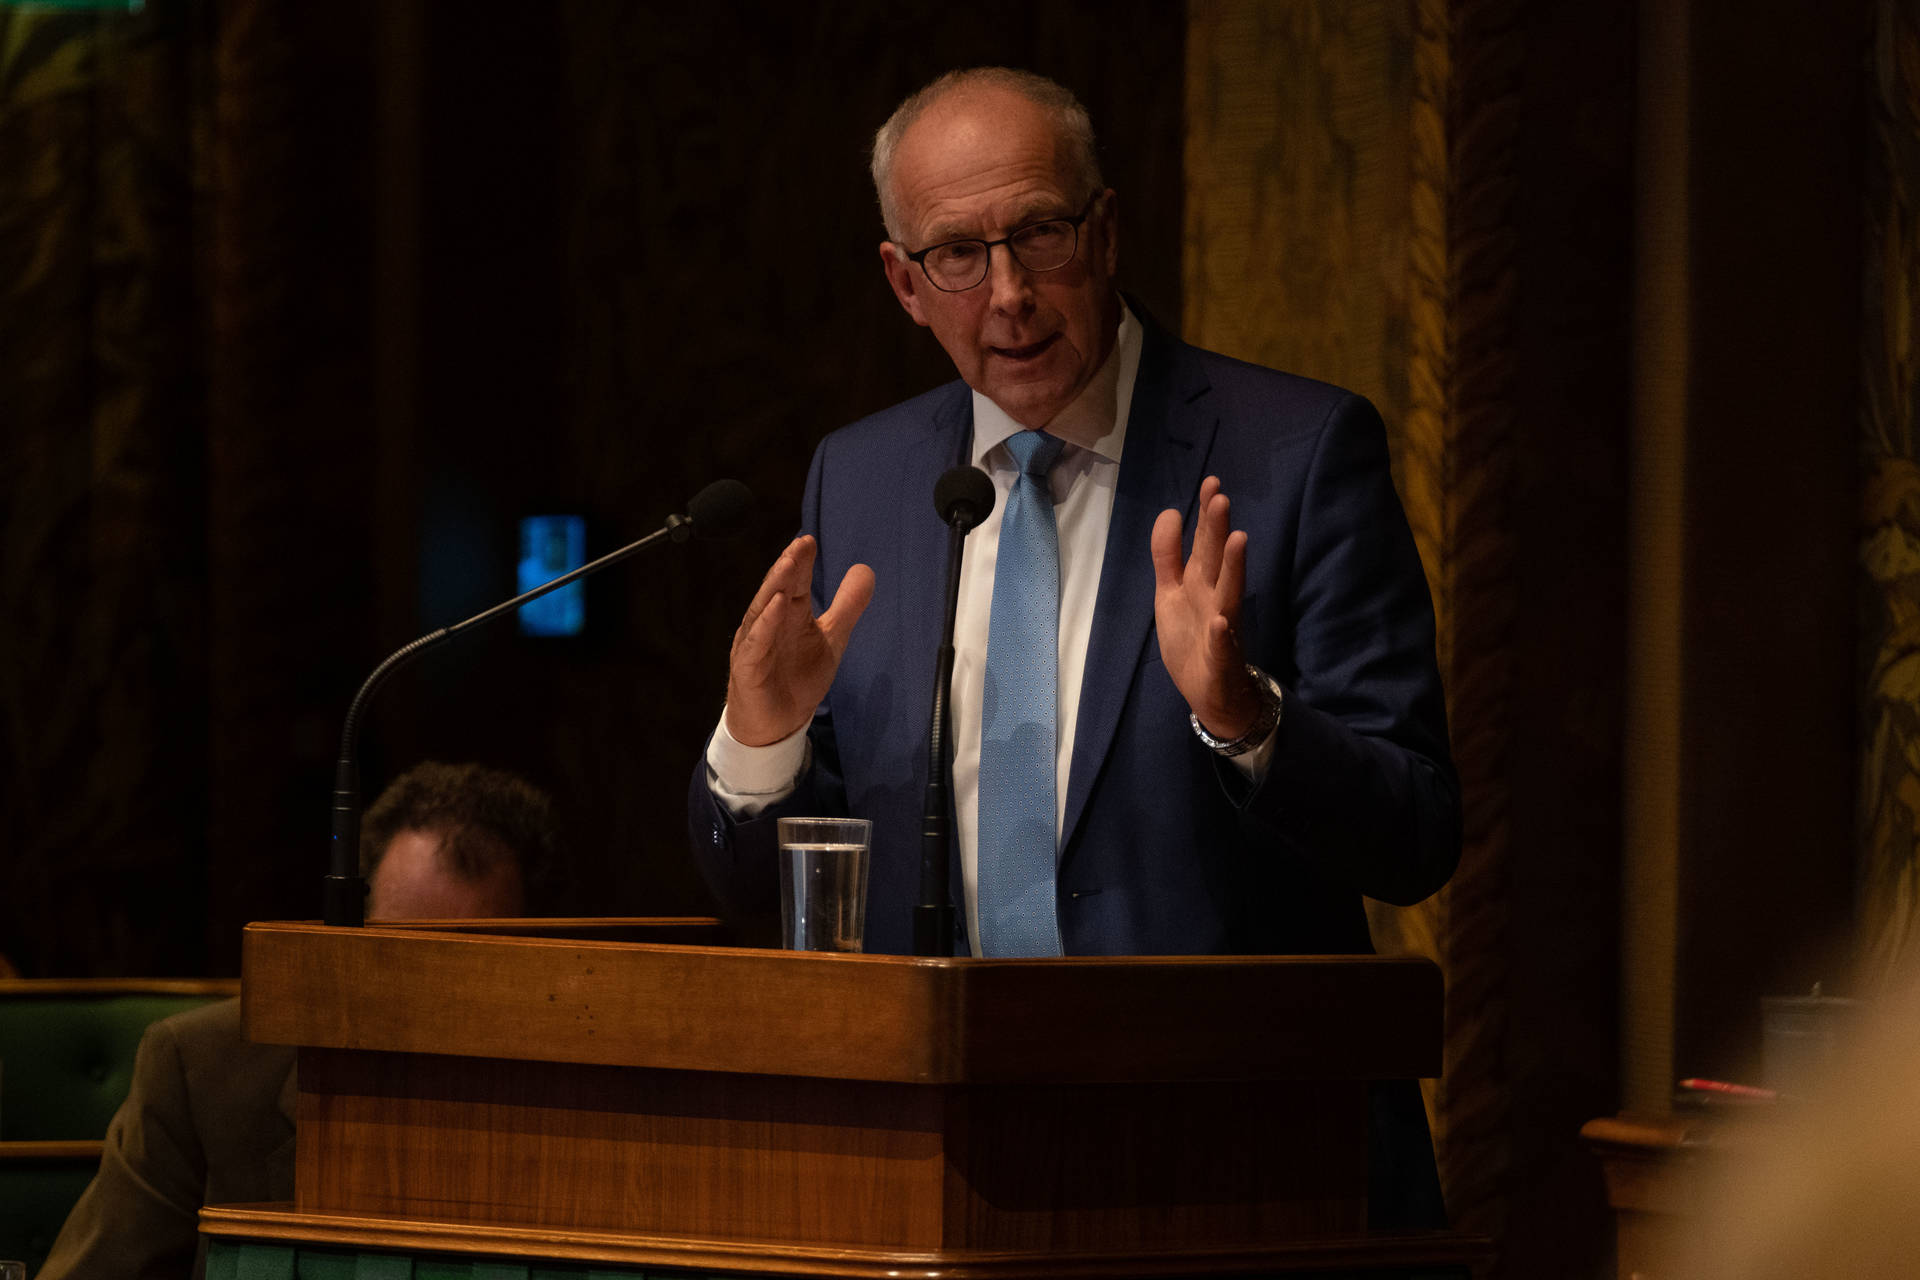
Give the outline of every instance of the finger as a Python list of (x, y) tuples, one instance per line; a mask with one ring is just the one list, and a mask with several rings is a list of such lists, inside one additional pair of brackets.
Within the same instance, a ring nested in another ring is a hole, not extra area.
[(1219, 575), (1215, 584), (1216, 608), (1232, 627), (1237, 627), (1244, 590), (1248, 536), (1245, 531), (1234, 531), (1226, 539)]
[(811, 535), (801, 535), (794, 540), (783, 555), (784, 570), (777, 582), (781, 592), (790, 600), (803, 605), (809, 604), (812, 577), (817, 551), (817, 543)]
[(1156, 591), (1178, 588), (1182, 580), (1181, 546), (1183, 522), (1179, 510), (1170, 508), (1162, 511), (1155, 521), (1150, 540), (1150, 547), (1155, 576)]
[(744, 621), (736, 634), (729, 660), (729, 681), (754, 686), (763, 682), (784, 616), (791, 608), (786, 596), (775, 595), (760, 612), (749, 621)]
[(807, 535), (800, 535), (793, 539), (782, 551), (764, 577), (761, 585), (763, 589), (770, 584), (787, 580), (804, 559), (810, 565), (813, 546), (813, 539)]
[(749, 627), (775, 596), (804, 596), (808, 589), (815, 550), (814, 540), (809, 535), (802, 535), (791, 541), (767, 572), (748, 607), (741, 627)]
[(875, 587), (875, 574), (866, 564), (854, 564), (843, 576), (830, 607), (819, 619), (819, 624), (836, 654), (843, 652), (852, 631), (872, 599)]
[(1208, 496), (1200, 511), (1195, 533), (1193, 552), (1189, 564), (1190, 570), (1198, 573), (1203, 584), (1211, 587), (1217, 579), (1220, 569), (1224, 545), (1230, 529), (1230, 502), (1224, 495), (1219, 493), (1216, 484), (1214, 493)]

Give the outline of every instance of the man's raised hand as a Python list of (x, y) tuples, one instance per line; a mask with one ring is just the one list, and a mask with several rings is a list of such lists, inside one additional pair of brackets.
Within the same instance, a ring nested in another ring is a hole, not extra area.
[(853, 565), (844, 576), (827, 611), (816, 618), (810, 610), (810, 582), (817, 547), (812, 537), (804, 534), (790, 543), (766, 575), (735, 634), (730, 652), (726, 723), (729, 734), (745, 746), (762, 746), (781, 740), (805, 726), (828, 691), (853, 629), (871, 599), (875, 582), (872, 570), (864, 564)]
[(1197, 507), (1197, 523), (1191, 556), (1181, 564), (1183, 522), (1179, 510), (1167, 509), (1157, 518), (1150, 541), (1155, 574), (1155, 617), (1161, 653), (1168, 673), (1207, 732), (1221, 739), (1235, 739), (1250, 729), (1261, 709), (1255, 682), (1248, 676), (1237, 629), (1245, 577), (1247, 534), (1229, 529), (1230, 504), (1217, 477), (1209, 476), (1203, 483)]

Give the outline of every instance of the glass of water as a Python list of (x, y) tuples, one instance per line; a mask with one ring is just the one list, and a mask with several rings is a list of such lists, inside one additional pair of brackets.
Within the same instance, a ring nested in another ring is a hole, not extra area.
[(782, 922), (781, 944), (785, 949), (860, 952), (863, 946), (871, 825), (868, 820), (845, 818), (783, 818), (777, 819)]

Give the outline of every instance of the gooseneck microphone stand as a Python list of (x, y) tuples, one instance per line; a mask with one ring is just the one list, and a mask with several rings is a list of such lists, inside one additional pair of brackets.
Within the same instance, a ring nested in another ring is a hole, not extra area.
[(923, 811), (920, 892), (913, 919), (914, 953), (918, 956), (943, 956), (953, 954), (954, 910), (950, 888), (951, 856), (947, 746), (950, 735), (949, 695), (955, 654), (954, 645), (960, 572), (965, 536), (991, 513), (996, 497), (991, 480), (978, 468), (963, 465), (944, 473), (935, 488), (935, 508), (948, 527), (947, 586), (941, 644), (938, 650), (930, 719), (928, 765)]
[(697, 534), (703, 538), (724, 537), (740, 529), (753, 500), (746, 486), (735, 480), (720, 480), (706, 487), (689, 502), (686, 514), (673, 514), (653, 533), (472, 617), (419, 638), (397, 650), (378, 665), (353, 697), (344, 721), (333, 789), (329, 874), (324, 878), (323, 919), (328, 926), (363, 926), (367, 885), (359, 870), (360, 815), (357, 737), (361, 715), (371, 696), (393, 672), (413, 658), (463, 632), (511, 612), (530, 601), (622, 561), (665, 539), (680, 543)]

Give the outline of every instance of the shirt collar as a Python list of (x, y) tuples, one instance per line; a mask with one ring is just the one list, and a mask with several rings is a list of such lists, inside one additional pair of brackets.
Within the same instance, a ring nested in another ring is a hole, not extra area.
[[(1121, 298), (1121, 316), (1113, 348), (1100, 369), (1077, 398), (1046, 427), (1047, 432), (1117, 464), (1121, 457), (1143, 339), (1143, 328)], [(979, 391), (972, 391), (973, 435), (971, 462), (979, 467), (988, 452), (1018, 431), (1027, 429)]]

